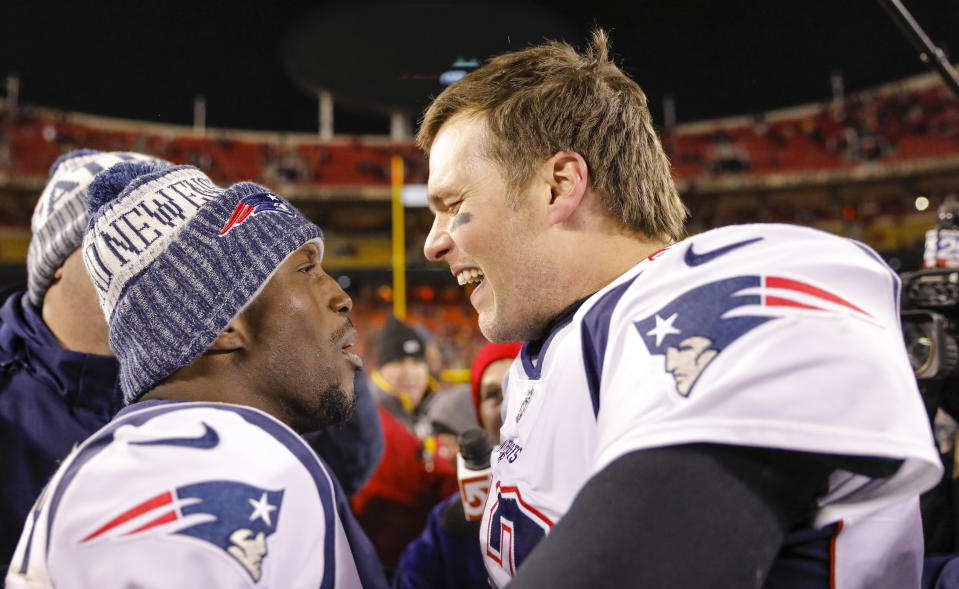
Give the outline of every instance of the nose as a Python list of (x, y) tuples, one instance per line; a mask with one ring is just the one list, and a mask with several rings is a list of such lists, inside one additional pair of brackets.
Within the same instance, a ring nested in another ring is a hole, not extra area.
[(330, 308), (337, 313), (344, 314), (349, 313), (352, 309), (353, 303), (351, 297), (342, 289), (337, 281), (330, 276), (326, 276), (331, 283), (333, 291), (329, 303)]
[(441, 221), (441, 215), (436, 215), (424, 245), (424, 254), (427, 259), (435, 262), (440, 261), (451, 251), (453, 244), (452, 239), (447, 229), (446, 223)]
[(665, 367), (668, 372), (672, 372), (678, 367), (679, 361), (678, 354), (678, 350), (674, 347), (668, 347), (665, 354), (666, 358)]

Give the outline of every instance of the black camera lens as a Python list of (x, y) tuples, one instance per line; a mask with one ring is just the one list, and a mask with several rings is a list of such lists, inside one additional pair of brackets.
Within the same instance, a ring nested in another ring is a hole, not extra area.
[(910, 362), (915, 374), (919, 375), (928, 369), (934, 356), (934, 347), (932, 338), (922, 324), (909, 322), (903, 322), (903, 333)]

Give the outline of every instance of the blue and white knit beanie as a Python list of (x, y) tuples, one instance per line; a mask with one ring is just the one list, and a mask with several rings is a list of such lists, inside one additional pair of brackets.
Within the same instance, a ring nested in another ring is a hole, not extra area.
[(27, 293), (29, 302), (39, 308), (56, 272), (73, 251), (80, 246), (88, 221), (88, 209), (87, 202), (89, 185), (98, 173), (118, 163), (128, 161), (166, 162), (147, 155), (133, 152), (103, 152), (92, 150), (76, 150), (60, 156), (51, 167), (47, 183), (35, 207), (31, 223), (32, 235), (27, 257), (27, 270), (28, 278)]
[(100, 174), (90, 187), (90, 224), (83, 240), (83, 260), (94, 284), (109, 327), (109, 343), (120, 364), (120, 382), (125, 402), (130, 404), (179, 369), (190, 364), (208, 349), (229, 322), (253, 300), (282, 262), (301, 246), (313, 241), (323, 255), (322, 231), (282, 198), (256, 183), (241, 182), (224, 191), (195, 167), (123, 163)]

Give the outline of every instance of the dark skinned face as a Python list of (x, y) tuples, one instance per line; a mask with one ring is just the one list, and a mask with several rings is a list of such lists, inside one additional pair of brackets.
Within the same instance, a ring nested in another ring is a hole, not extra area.
[(350, 349), (356, 341), (356, 334), (348, 315), (353, 303), (335, 280), (322, 270), (317, 246), (311, 243), (303, 246), (282, 263), (273, 276), (242, 317), (250, 326), (253, 337), (249, 345), (251, 361), (257, 364), (253, 373), (263, 380), (276, 416), (298, 431), (312, 431), (345, 420), (351, 415), (355, 402), (352, 378), (363, 362)]

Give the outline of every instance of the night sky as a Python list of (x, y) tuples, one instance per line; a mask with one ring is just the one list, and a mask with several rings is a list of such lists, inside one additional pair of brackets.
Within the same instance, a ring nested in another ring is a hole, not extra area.
[[(336, 112), (336, 133), (388, 133), (383, 101), (395, 100), (416, 114), (441, 87), (435, 77), (458, 56), (484, 57), (550, 36), (581, 46), (592, 26), (610, 29), (616, 59), (646, 90), (656, 121), (662, 124), (662, 98), (674, 96), (679, 122), (748, 113), (830, 98), (830, 73), (842, 72), (849, 93), (927, 70), (914, 50), (875, 0), (731, 1), (654, 0), (628, 2), (545, 2), (456, 5), (437, 3), (344, 3), (283, 0), (264, 2), (177, 0), (151, 4), (109, 0), (92, 8), (81, 3), (6, 2), (0, 10), (0, 79), (15, 72), (21, 80), (20, 103), (166, 123), (191, 124), (195, 94), (207, 97), (207, 126), (288, 131), (316, 131), (317, 108), (309, 83), (329, 85), (342, 97)], [(949, 0), (903, 0), (934, 42), (947, 50), (959, 47), (959, 3)]]

